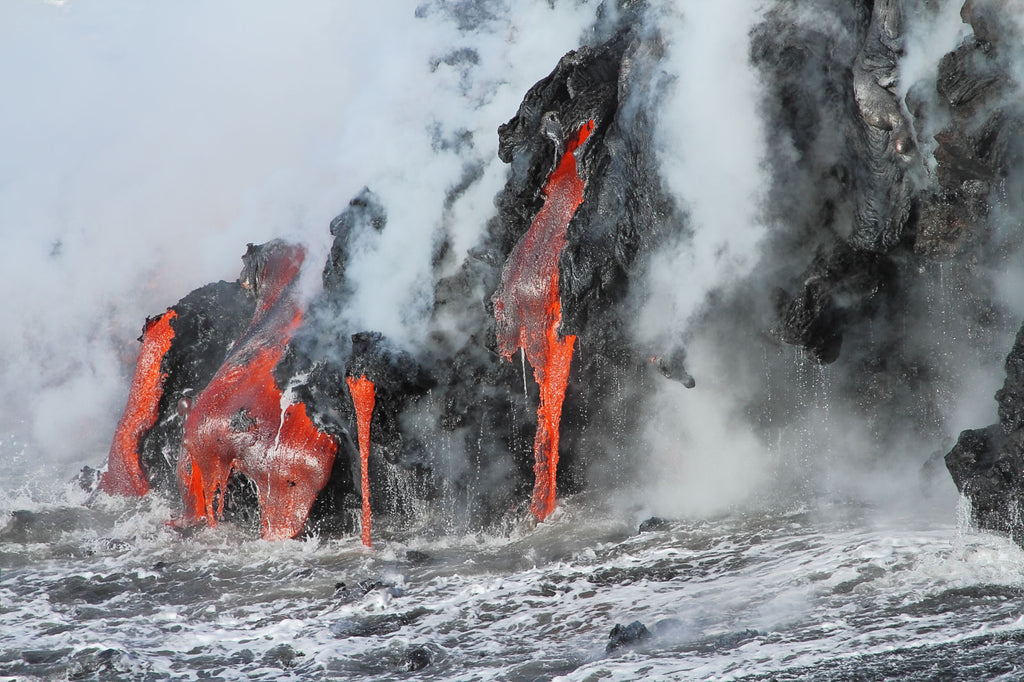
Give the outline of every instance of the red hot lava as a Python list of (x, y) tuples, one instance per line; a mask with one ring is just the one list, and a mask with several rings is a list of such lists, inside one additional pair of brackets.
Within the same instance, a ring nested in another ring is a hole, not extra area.
[(516, 350), (523, 349), (539, 386), (538, 427), (534, 444), (535, 466), (535, 483), (530, 510), (541, 522), (554, 511), (556, 504), (556, 478), (559, 442), (559, 425), (575, 338), (572, 334), (560, 339), (561, 307), (559, 288), (559, 259), (566, 242), (565, 235), (570, 221), (583, 201), (584, 183), (578, 174), (574, 152), (586, 141), (594, 127), (593, 121), (587, 121), (567, 144), (566, 150), (545, 184), (545, 202), (528, 230), (511, 252), (494, 299), (499, 353), (509, 361)]
[(371, 534), (372, 514), (370, 505), (369, 466), (370, 431), (372, 415), (375, 403), (375, 384), (364, 375), (359, 378), (347, 377), (347, 382), (356, 412), (359, 449), (361, 462), (362, 525), (361, 538), (364, 546), (371, 547)]
[(214, 526), (223, 512), (228, 481), (233, 472), (245, 475), (257, 488), (263, 538), (284, 540), (301, 532), (316, 496), (327, 483), (336, 452), (336, 442), (312, 423), (302, 403), (292, 403), (277, 386), (272, 373), (303, 316), (295, 299), (295, 281), (305, 254), (301, 247), (278, 242), (261, 247), (251, 248), (247, 256), (247, 276), (242, 284), (257, 291), (257, 308), (249, 329), (240, 337), (207, 387), (196, 398), (185, 418), (182, 452), (178, 465), (179, 484), (185, 504), (182, 525), (204, 522)]
[(155, 425), (159, 414), (159, 405), (167, 375), (161, 371), (161, 364), (164, 356), (171, 346), (175, 333), (170, 323), (178, 314), (173, 310), (169, 310), (162, 315), (147, 320), (142, 337), (142, 346), (137, 361), (136, 369), (125, 410), (118, 424), (108, 457), (107, 469), (100, 480), (100, 488), (107, 493), (128, 496), (143, 496), (149, 491), (149, 483), (140, 463), (139, 444), (142, 435)]

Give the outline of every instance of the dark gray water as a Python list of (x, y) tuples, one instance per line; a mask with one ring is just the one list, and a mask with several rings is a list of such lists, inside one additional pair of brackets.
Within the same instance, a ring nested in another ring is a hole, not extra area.
[[(782, 679), (1018, 679), (1019, 644), (1024, 638), (1024, 552), (1004, 538), (906, 518), (885, 520), (862, 506), (740, 514), (709, 521), (672, 522), (639, 534), (635, 524), (573, 499), (562, 505), (553, 521), (500, 536), (385, 537), (370, 551), (353, 539), (265, 542), (226, 525), (185, 538), (162, 523), (170, 511), (151, 501), (131, 503), (103, 499), (92, 506), (47, 504), (11, 517), (0, 538), (0, 679), (429, 679), (433, 680)], [(606, 652), (613, 626), (643, 622), (647, 636)]]

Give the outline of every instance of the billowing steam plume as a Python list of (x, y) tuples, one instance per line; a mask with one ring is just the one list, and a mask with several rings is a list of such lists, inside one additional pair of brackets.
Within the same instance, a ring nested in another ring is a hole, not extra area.
[[(313, 27), (341, 20), (328, 5), (285, 22), (317, 58), (309, 82), (330, 82), (325, 100), (295, 92), (284, 111), (342, 120), (318, 152), (299, 116), (272, 145), (299, 150), (270, 177), (234, 181), (293, 197), (290, 210), (269, 199), (245, 203), (217, 226), (176, 214), (175, 238), (205, 246), (186, 268), (165, 239), (137, 243), (138, 267), (102, 275), (34, 328), (23, 318), (5, 347), (31, 361), (64, 358), (40, 383), (20, 360), (6, 362), (3, 386), (29, 386), (28, 405), (5, 398), (4, 431), (48, 450), (42, 420), (109, 422), (118, 364), (106, 338), (126, 335), (126, 318), (169, 309), (147, 323), (129, 405), (115, 436), (103, 489), (135, 495), (155, 486), (183, 502), (183, 523), (213, 523), (237, 510), (257, 510), (265, 537), (289, 537), (305, 530), (369, 532), (371, 512), (388, 524), (412, 520), (458, 528), (500, 524), (528, 508), (543, 521), (561, 496), (587, 491), (659, 514), (709, 514), (737, 505), (812, 498), (821, 492), (879, 500), (952, 487), (933, 470), (962, 428), (992, 419), (984, 402), (1000, 382), (999, 367), (1023, 311), (1005, 296), (1020, 279), (1016, 261), (1021, 197), (1020, 54), (1013, 1), (735, 2), (717, 3), (607, 2), (572, 8), (482, 2), (422, 3), (414, 12), (357, 10), (343, 18), (360, 26), (328, 40)], [(50, 245), (25, 241), (31, 294), (22, 316), (51, 290), (36, 271), (70, 277), (105, 254), (60, 225), (10, 200), (6, 222), (36, 214)], [(1020, 454), (1013, 362), (999, 402), (1003, 436), (962, 437), (949, 463), (960, 488)], [(221, 275), (233, 242), (270, 242), (249, 252), (240, 283), (210, 284), (173, 303), (189, 287)], [(986, 484), (979, 521), (1002, 528), (1019, 485)], [(91, 329), (79, 357), (51, 354), (52, 337), (65, 326)], [(72, 6), (21, 9), (28, 22), (49, 12), (72, 24), (84, 17)], [(132, 278), (160, 282), (131, 304), (117, 302)], [(374, 45), (359, 36), (388, 34), (392, 27), (411, 43)], [(301, 273), (274, 260), (281, 251), (306, 254)], [(375, 73), (333, 67), (350, 50)], [(110, 332), (97, 326), (97, 301), (109, 301)], [(74, 405), (75, 394), (102, 396), (95, 411)], [(429, 23), (445, 44), (427, 41), (415, 28)], [(348, 203), (327, 229), (329, 206)], [(73, 463), (97, 460), (91, 452), (67, 457)], [(98, 222), (103, 217), (71, 212), (76, 221)], [(140, 207), (156, 207), (151, 194), (139, 193)]]

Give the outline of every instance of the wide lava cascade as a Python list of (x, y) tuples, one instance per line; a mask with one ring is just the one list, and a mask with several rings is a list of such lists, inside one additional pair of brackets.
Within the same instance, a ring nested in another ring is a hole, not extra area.
[(361, 468), (362, 521), (361, 534), (361, 540), (365, 546), (371, 547), (372, 512), (370, 502), (369, 463), (370, 435), (371, 420), (375, 404), (375, 384), (363, 374), (360, 378), (347, 377), (346, 381), (351, 395), (357, 418), (357, 429)]
[(307, 414), (305, 404), (291, 401), (276, 384), (273, 373), (294, 331), (303, 319), (294, 295), (295, 283), (305, 252), (299, 247), (278, 242), (258, 248), (267, 252), (254, 254), (255, 271), (245, 282), (257, 292), (257, 308), (252, 322), (207, 387), (197, 397), (185, 419), (182, 454), (178, 464), (178, 479), (185, 505), (182, 523), (188, 525), (204, 521), (213, 526), (223, 513), (229, 478), (235, 473), (246, 476), (257, 488), (262, 535), (269, 540), (295, 537), (302, 529), (314, 500), (329, 478), (337, 447), (333, 438), (317, 429)]
[(566, 243), (566, 230), (577, 209), (583, 202), (585, 184), (578, 174), (575, 153), (588, 138), (594, 127), (592, 120), (585, 123), (568, 142), (556, 168), (549, 177), (544, 187), (545, 201), (527, 232), (512, 250), (494, 298), (498, 352), (509, 361), (517, 350), (522, 349), (531, 366), (540, 389), (537, 430), (534, 443), (535, 482), (530, 511), (542, 522), (554, 511), (556, 504), (556, 477), (559, 451), (559, 426), (575, 339), (574, 334), (560, 338), (559, 328), (562, 320), (559, 286), (559, 260)]
[(147, 320), (142, 337), (142, 344), (125, 411), (117, 427), (108, 458), (108, 466), (100, 481), (100, 488), (108, 493), (129, 496), (143, 496), (150, 490), (148, 480), (140, 465), (139, 447), (140, 437), (156, 423), (166, 375), (161, 368), (163, 358), (171, 346), (175, 333), (170, 323), (176, 316), (176, 311), (170, 310), (159, 316)]

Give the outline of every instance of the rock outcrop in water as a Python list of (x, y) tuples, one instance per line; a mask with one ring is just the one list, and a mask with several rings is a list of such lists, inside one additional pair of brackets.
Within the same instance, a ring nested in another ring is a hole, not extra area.
[(946, 464), (959, 490), (970, 500), (974, 520), (980, 527), (1008, 533), (1020, 544), (1024, 545), (1024, 327), (1023, 325), (1005, 362), (1006, 378), (1004, 385), (995, 395), (998, 406), (999, 422), (985, 428), (962, 431), (954, 448), (945, 456)]
[[(252, 343), (246, 328), (263, 308), (240, 284), (220, 283), (195, 291), (154, 323), (174, 330), (173, 338), (158, 334), (140, 358), (139, 391), (150, 403), (133, 402), (119, 431), (103, 486), (108, 492), (139, 493), (150, 487), (183, 498), (186, 521), (247, 518), (269, 537), (289, 537), (305, 531), (349, 533), (378, 516), (401, 523), (431, 504), (466, 526), (492, 526), (529, 508), (541, 521), (554, 510), (555, 496), (584, 489), (590, 468), (612, 462), (629, 447), (648, 386), (665, 378), (693, 387), (681, 339), (664, 348), (641, 347), (633, 331), (649, 257), (671, 239), (684, 242), (692, 226), (662, 185), (652, 134), (665, 50), (657, 31), (641, 22), (643, 4), (622, 2), (616, 26), (600, 22), (591, 43), (569, 53), (527, 93), (516, 115), (498, 129), (498, 156), (509, 165), (507, 183), (495, 200), (496, 214), (464, 261), (443, 235), (433, 255), (432, 303), (421, 339), (393, 339), (353, 322), (350, 272), (357, 245), (388, 230), (388, 209), (368, 187), (329, 225), (334, 244), (322, 274), (322, 288), (301, 311), (293, 303), (275, 336)], [(942, 60), (936, 80), (900, 83), (908, 4), (894, 0), (840, 4), (806, 0), (774, 4), (751, 34), (751, 62), (763, 77), (771, 182), (764, 210), (770, 233), (756, 273), (727, 292), (713, 292), (701, 315), (707, 324), (729, 319), (731, 336), (761, 336), (766, 344), (797, 346), (815, 363), (843, 365), (834, 389), (869, 419), (880, 442), (897, 430), (937, 438), (944, 397), (954, 390), (939, 356), (907, 336), (907, 326), (921, 321), (937, 287), (953, 286), (960, 295), (948, 308), (968, 332), (1006, 319), (983, 272), (1003, 266), (1005, 213), (1018, 194), (1024, 118), (1007, 56), (1017, 37), (1005, 17), (1014, 3), (969, 1), (962, 12), (975, 34)], [(1019, 485), (1007, 471), (1020, 471), (1018, 378), (1010, 377), (999, 398), (1001, 427), (966, 433), (946, 460), (958, 486), (971, 496), (982, 525), (1006, 529), (1007, 510), (1016, 509)], [(300, 412), (305, 437), (295, 436), (295, 453), (313, 456), (316, 473), (265, 483), (279, 473), (279, 427)], [(249, 375), (258, 371), (263, 400), (211, 416), (225, 371)], [(775, 394), (774, 414), (783, 416), (791, 399)], [(215, 418), (226, 425), (207, 434), (201, 426)], [(223, 451), (223, 438), (248, 440)], [(766, 325), (753, 310), (773, 311)], [(295, 246), (258, 246), (260, 253)], [(466, 187), (479, 178), (467, 170)]]
[[(1024, 187), (1017, 176), (1024, 160), (1024, 106), (1009, 64), (1023, 37), (1013, 21), (1004, 21), (1005, 13), (1016, 4), (989, 1), (967, 2), (962, 14), (974, 27), (975, 35), (942, 60), (938, 88), (952, 110), (952, 122), (937, 138), (939, 144), (936, 154), (941, 190), (933, 196), (922, 216), (923, 247), (950, 257), (970, 258), (980, 243), (996, 240), (993, 213), (1007, 210), (1008, 201), (1019, 201)], [(982, 527), (1009, 533), (1020, 544), (1024, 544), (1024, 517), (1021, 512), (1024, 493), (1024, 327), (1005, 360), (1006, 380), (995, 396), (998, 406), (998, 423), (982, 429), (962, 431), (954, 448), (945, 456), (946, 464), (959, 490), (971, 501), (974, 520)], [(991, 201), (992, 196), (1010, 197), (1001, 201)], [(983, 311), (987, 302), (978, 301)]]

